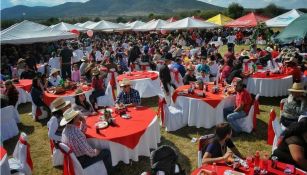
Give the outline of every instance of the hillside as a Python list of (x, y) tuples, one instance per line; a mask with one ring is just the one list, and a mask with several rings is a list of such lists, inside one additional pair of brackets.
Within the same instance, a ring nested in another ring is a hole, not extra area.
[(8, 8), (1, 10), (1, 16), (2, 20), (5, 19), (42, 19), (52, 17), (68, 17), (91, 16), (117, 16), (126, 15), (130, 16), (135, 15), (146, 15), (150, 13), (163, 14), (170, 14), (176, 12), (182, 11), (199, 10), (218, 10), (223, 8), (216, 6), (195, 0), (90, 0), (84, 3), (74, 2), (70, 2), (62, 4), (57, 6), (49, 7), (44, 7), (40, 6), (34, 7), (23, 6), (21, 5)]

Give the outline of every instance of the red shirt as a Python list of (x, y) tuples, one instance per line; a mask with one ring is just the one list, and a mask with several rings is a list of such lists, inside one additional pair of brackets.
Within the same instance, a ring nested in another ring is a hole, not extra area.
[(272, 58), (276, 58), (279, 54), (279, 52), (274, 50), (274, 51), (271, 52)]
[(248, 114), (252, 103), (252, 99), (250, 94), (249, 93), (246, 89), (244, 89), (240, 92), (237, 92), (236, 99), (236, 107), (240, 106), (242, 103), (243, 102), (244, 104), (243, 109), (246, 114)]
[(92, 82), (91, 86), (96, 90), (104, 90), (104, 84), (102, 79), (97, 79), (95, 76), (92, 80)]
[(299, 68), (297, 67), (287, 67), (285, 71), (286, 74), (294, 76), (293, 77), (293, 81), (296, 82), (300, 82), (301, 80), (301, 72)]

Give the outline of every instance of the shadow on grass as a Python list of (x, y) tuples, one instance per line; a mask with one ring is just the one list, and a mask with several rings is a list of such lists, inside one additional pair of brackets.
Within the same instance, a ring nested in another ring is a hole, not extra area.
[(260, 97), (259, 100), (260, 105), (276, 106), (279, 106), (280, 104), (281, 99), (286, 98), (287, 97)]
[(214, 133), (214, 127), (209, 129), (201, 128), (197, 128), (194, 126), (185, 126), (185, 127), (175, 131), (171, 132), (168, 133), (185, 138), (187, 138), (187, 139), (191, 140), (193, 136), (191, 135), (195, 135), (200, 137), (200, 136), (208, 134)]
[[(150, 172), (151, 169), (150, 164), (150, 157), (140, 156), (138, 162), (131, 161), (130, 164), (125, 164), (122, 162), (121, 162), (115, 167), (114, 168), (114, 172), (110, 175), (128, 175), (126, 174), (133, 175), (139, 175), (143, 172)], [(168, 145), (175, 149), (178, 155), (178, 161), (181, 166), (185, 169), (186, 173), (190, 172), (192, 168), (189, 158), (180, 152), (180, 148), (179, 148), (170, 140), (169, 140), (163, 136), (161, 138), (161, 142), (159, 145), (159, 146), (164, 145)]]

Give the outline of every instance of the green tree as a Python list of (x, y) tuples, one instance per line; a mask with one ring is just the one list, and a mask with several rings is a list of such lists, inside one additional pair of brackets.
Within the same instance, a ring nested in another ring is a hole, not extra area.
[(150, 13), (148, 16), (148, 17), (150, 20), (155, 19), (155, 14), (154, 13)]
[(231, 3), (228, 8), (228, 14), (231, 18), (235, 19), (241, 17), (243, 15), (244, 9), (240, 4), (236, 3)]
[(100, 17), (96, 17), (94, 20), (94, 22), (98, 22), (101, 21)]
[(125, 23), (127, 21), (122, 17), (118, 17), (116, 20), (117, 23), (121, 23), (119, 22)]

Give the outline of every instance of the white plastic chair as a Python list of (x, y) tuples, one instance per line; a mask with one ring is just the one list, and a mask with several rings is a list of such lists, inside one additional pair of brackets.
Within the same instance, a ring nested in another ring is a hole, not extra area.
[(16, 125), (17, 121), (19, 124), (19, 116), (14, 106), (8, 106), (4, 108), (1, 108), (0, 111), (0, 118), (1, 138), (1, 142), (2, 142), (15, 136), (19, 134), (19, 130), (17, 124)]
[(273, 130), (275, 134), (272, 147), (272, 154), (273, 152), (278, 146), (278, 141), (280, 136), (282, 132), (282, 128), (280, 124), (280, 122), (276, 116), (275, 120), (272, 121)]
[[(185, 85), (183, 83), (183, 79), (181, 75), (178, 70), (172, 70), (171, 73), (171, 82), (177, 87)], [(177, 83), (176, 77), (176, 73), (178, 77), (178, 81)]]
[(97, 98), (97, 105), (100, 106), (114, 106), (115, 104), (115, 102), (113, 98), (112, 92), (112, 88), (109, 82), (106, 90), (105, 93), (105, 95), (103, 96), (101, 96)]
[(27, 136), (25, 133), (21, 133), (19, 139), (19, 140), (16, 145), (13, 154), (13, 158), (9, 159), (9, 163), (10, 167), (11, 170), (15, 170), (19, 172), (20, 173), (18, 174), (23, 173), (26, 175), (31, 175), (33, 166), (32, 161), (30, 154), (30, 150), (27, 138)]
[(48, 115), (47, 111), (43, 110), (43, 108), (42, 107), (38, 108), (34, 103), (32, 99), (31, 95), (30, 95), (32, 106), (32, 114), (31, 112), (33, 120), (40, 120), (44, 119), (48, 117)]
[(1, 169), (0, 174), (3, 175), (9, 175), (11, 174), (9, 165), (8, 160), (8, 156), (5, 149), (2, 147), (0, 148), (3, 156), (1, 157), (0, 164), (0, 171)]
[[(60, 143), (59, 146), (62, 151), (63, 151), (64, 155), (64, 165), (63, 169), (67, 168), (69, 171), (69, 168), (64, 166), (69, 166), (69, 162), (67, 161), (72, 161), (73, 167), (73, 168), (75, 175), (98, 175), (96, 174), (103, 175), (107, 175), (107, 171), (105, 167), (104, 163), (102, 160), (84, 169), (82, 167), (78, 160), (73, 152), (71, 152), (70, 148), (66, 145), (64, 143)], [(64, 174), (65, 175), (65, 171)], [(68, 162), (65, 162), (66, 161)]]
[(199, 138), (198, 149), (198, 159), (197, 157), (198, 163), (198, 167), (201, 167), (202, 165), (202, 158), (204, 153), (202, 152), (204, 151), (202, 151), (205, 146), (209, 144), (212, 139), (213, 139), (215, 135), (213, 134), (209, 134), (207, 135), (202, 136)]

